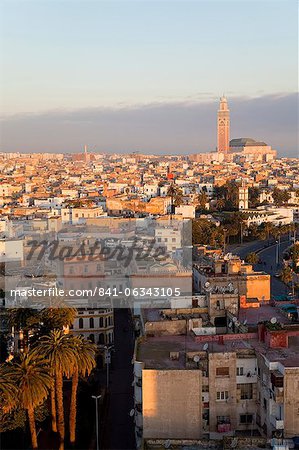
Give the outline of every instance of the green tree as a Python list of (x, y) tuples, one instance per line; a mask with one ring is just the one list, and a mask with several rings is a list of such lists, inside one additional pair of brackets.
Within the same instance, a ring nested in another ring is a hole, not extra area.
[(206, 204), (208, 203), (209, 199), (208, 195), (204, 192), (202, 191), (198, 194), (197, 199), (197, 201), (199, 206), (201, 210), (205, 210), (206, 208)]
[(272, 195), (274, 203), (276, 206), (280, 206), (288, 202), (288, 201), (291, 197), (291, 195), (288, 191), (279, 189), (280, 188), (274, 187)]
[(52, 381), (46, 359), (31, 352), (26, 352), (20, 356), (20, 362), (16, 362), (10, 363), (8, 367), (11, 379), (13, 380), (18, 388), (17, 393), (17, 397), (21, 407), (27, 411), (32, 445), (33, 450), (38, 448), (35, 420), (35, 408), (42, 404), (47, 397)]
[(225, 207), (225, 202), (224, 198), (218, 198), (216, 201), (215, 208), (219, 211), (223, 211)]
[(71, 399), (69, 420), (70, 436), (70, 442), (72, 445), (75, 444), (76, 436), (76, 428), (77, 406), (77, 394), (79, 379), (80, 376), (85, 377), (89, 375), (96, 366), (96, 361), (95, 357), (97, 349), (96, 345), (85, 339), (81, 336), (73, 337), (74, 346), (76, 350), (76, 356), (73, 368), (72, 378), (72, 382)]
[(65, 327), (71, 326), (74, 322), (75, 318), (77, 314), (77, 310), (75, 308), (67, 307), (60, 303), (57, 303), (54, 307), (46, 308), (41, 311), (40, 316), (40, 322), (42, 323), (41, 330), (41, 334), (48, 334), (48, 332), (54, 329), (58, 329), (62, 330), (64, 326)]
[(192, 222), (192, 238), (193, 244), (208, 245), (214, 246), (223, 244), (224, 235), (223, 228), (220, 226), (217, 227), (215, 224), (210, 222), (206, 219), (194, 219)]
[(173, 184), (171, 184), (168, 189), (167, 194), (167, 195), (171, 197), (171, 206), (176, 206), (176, 207), (181, 205), (183, 201), (183, 195), (182, 190)]
[(293, 273), (292, 269), (288, 266), (287, 266), (283, 268), (280, 274), (281, 281), (285, 283), (285, 284), (289, 284), (293, 279)]
[[(49, 361), (49, 365), (55, 381), (55, 398), (56, 402), (53, 403), (57, 406), (51, 408), (52, 413), (57, 410), (57, 428), (60, 439), (60, 450), (64, 449), (65, 428), (64, 415), (63, 392), (63, 377), (65, 376), (69, 378), (73, 372), (76, 361), (76, 349), (73, 338), (69, 335), (60, 330), (52, 330), (49, 335), (42, 336), (36, 344), (33, 351), (36, 355), (41, 355)], [(52, 416), (52, 422), (54, 419)]]
[(256, 208), (259, 204), (259, 195), (260, 193), (258, 188), (254, 187), (249, 187), (248, 190), (248, 198), (249, 208)]
[(15, 377), (13, 373), (12, 375), (11, 368), (11, 364), (3, 363), (0, 367), (0, 399), (1, 409), (6, 413), (14, 409), (17, 403), (17, 396), (18, 390), (17, 386), (15, 382)]
[(8, 316), (8, 321), (11, 328), (13, 327), (15, 332), (22, 332), (22, 338), (19, 339), (23, 342), (23, 347), (25, 351), (28, 347), (29, 337), (29, 331), (31, 331), (38, 328), (40, 323), (39, 316), (39, 311), (36, 309), (24, 307), (18, 308), (9, 308), (7, 312)]
[(246, 256), (245, 261), (250, 264), (257, 264), (259, 261), (259, 257), (256, 253), (252, 252), (251, 252)]

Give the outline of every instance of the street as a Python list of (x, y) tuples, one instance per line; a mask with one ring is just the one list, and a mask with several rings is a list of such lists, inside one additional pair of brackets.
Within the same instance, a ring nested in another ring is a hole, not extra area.
[(114, 449), (131, 450), (135, 448), (134, 423), (134, 418), (130, 417), (129, 413), (134, 407), (134, 402), (133, 398), (134, 392), (132, 385), (133, 379), (133, 367), (131, 363), (133, 355), (134, 343), (132, 331), (131, 318), (129, 310), (123, 309), (115, 309), (115, 351), (112, 357), (112, 362), (110, 376), (110, 392), (107, 417), (104, 433), (103, 444), (102, 448), (109, 449)]
[(261, 263), (254, 265), (254, 269), (262, 271), (261, 270), (271, 275), (271, 295), (282, 295), (290, 292), (286, 285), (277, 278), (274, 275), (281, 270), (281, 265), (283, 252), (291, 245), (290, 241), (284, 237), (280, 244), (280, 249), (279, 253), (280, 257), (278, 267), (276, 263), (276, 258), (277, 246), (271, 242), (269, 247), (264, 248), (264, 245), (267, 244), (267, 241), (255, 241), (251, 243), (247, 243), (242, 245), (232, 246), (229, 247), (229, 250), (236, 254), (245, 259), (246, 255), (251, 252), (257, 252), (261, 259)]

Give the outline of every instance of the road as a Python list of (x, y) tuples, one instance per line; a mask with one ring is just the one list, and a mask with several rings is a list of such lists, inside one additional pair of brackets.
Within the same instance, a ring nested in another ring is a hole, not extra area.
[(134, 420), (129, 414), (134, 407), (134, 402), (133, 398), (134, 392), (132, 385), (133, 379), (133, 367), (131, 363), (133, 355), (134, 343), (132, 330), (131, 317), (128, 309), (115, 309), (115, 338), (114, 343), (115, 351), (112, 357), (112, 362), (110, 376), (110, 389), (109, 404), (102, 448), (114, 450), (133, 450), (135, 447), (134, 424)]
[(271, 295), (281, 295), (285, 294), (289, 292), (289, 288), (277, 278), (274, 275), (281, 270), (282, 257), (283, 253), (291, 244), (291, 243), (285, 236), (281, 241), (279, 252), (279, 265), (276, 264), (276, 260), (277, 244), (270, 243), (269, 247), (264, 248), (264, 245), (268, 243), (265, 241), (255, 241), (251, 243), (246, 243), (242, 245), (231, 246), (227, 249), (237, 255), (244, 259), (248, 253), (253, 252), (257, 252), (259, 255), (261, 260), (261, 264), (254, 265), (255, 270), (263, 271), (271, 275)]

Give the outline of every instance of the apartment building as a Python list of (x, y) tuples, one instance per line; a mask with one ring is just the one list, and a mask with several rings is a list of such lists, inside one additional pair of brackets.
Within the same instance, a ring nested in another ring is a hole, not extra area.
[[(248, 319), (251, 323), (249, 332), (247, 326), (234, 331), (228, 327), (224, 332), (216, 334), (211, 329), (206, 308), (200, 308), (168, 310), (143, 310), (140, 319), (142, 335), (136, 342), (134, 357), (134, 392), (136, 437), (138, 445), (150, 443), (184, 442), (186, 446), (204, 441), (215, 442), (231, 436), (235, 438), (248, 437), (263, 440), (264, 446), (269, 438), (290, 439), (297, 435), (299, 415), (299, 399), (293, 394), (298, 388), (299, 354), (298, 346), (299, 338), (299, 325), (293, 325), (286, 319), (282, 326), (275, 326), (270, 319), (274, 309), (266, 305), (261, 321)], [(277, 311), (278, 320), (283, 322), (283, 316)], [(208, 333), (197, 333), (205, 328)]]

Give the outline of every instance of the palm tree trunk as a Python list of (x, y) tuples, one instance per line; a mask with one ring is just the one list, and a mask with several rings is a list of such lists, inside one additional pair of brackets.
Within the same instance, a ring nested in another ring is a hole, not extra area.
[(33, 449), (37, 449), (38, 447), (37, 441), (37, 437), (35, 423), (34, 413), (34, 409), (31, 405), (27, 410), (28, 414), (29, 424), (31, 436), (32, 446)]
[(55, 384), (51, 387), (50, 392), (51, 408), (52, 426), (52, 430), (53, 432), (57, 432), (57, 421), (56, 414), (57, 416), (56, 407), (56, 403), (55, 388)]
[(63, 377), (61, 372), (56, 372), (55, 377), (56, 392), (57, 408), (57, 427), (60, 439), (60, 443), (59, 450), (64, 450), (64, 441), (65, 433), (64, 416), (63, 395)]
[(77, 391), (79, 379), (78, 369), (74, 371), (72, 382), (71, 400), (70, 411), (69, 421), (70, 433), (70, 442), (72, 445), (75, 444), (76, 436), (76, 425), (77, 403)]

